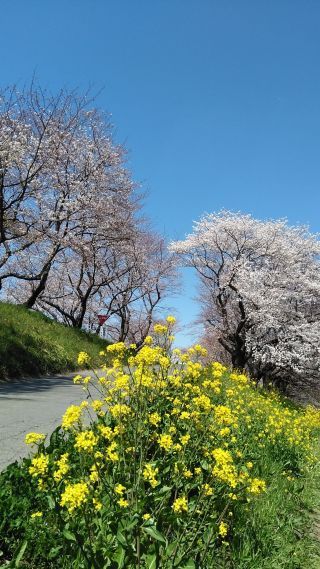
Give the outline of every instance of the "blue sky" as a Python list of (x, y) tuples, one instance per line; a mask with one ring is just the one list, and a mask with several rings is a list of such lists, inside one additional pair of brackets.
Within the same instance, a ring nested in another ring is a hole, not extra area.
[[(146, 209), (156, 229), (164, 231), (169, 239), (181, 238), (191, 230), (192, 224), (202, 213), (224, 208), (249, 212), (259, 218), (287, 216), (291, 223), (309, 223), (313, 231), (319, 231), (320, 181), (320, 2), (310, 0), (54, 0), (1, 0), (1, 85), (27, 83), (35, 72), (40, 85), (56, 90), (63, 86), (83, 90), (90, 86), (99, 93), (96, 104), (111, 113), (118, 141), (125, 143), (129, 151), (129, 163), (134, 175), (148, 192)], [(195, 280), (189, 271), (184, 271), (185, 291), (180, 298), (173, 301), (187, 330), (197, 307), (191, 298), (195, 295)], [(188, 338), (181, 333), (180, 341), (187, 342)]]

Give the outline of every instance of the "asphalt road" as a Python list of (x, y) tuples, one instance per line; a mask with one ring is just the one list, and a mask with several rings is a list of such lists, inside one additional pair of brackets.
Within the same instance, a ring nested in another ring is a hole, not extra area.
[(0, 384), (0, 470), (4, 469), (7, 465), (21, 457), (27, 456), (31, 449), (24, 443), (25, 434), (32, 431), (50, 434), (60, 422), (65, 410), (69, 405), (80, 403), (86, 396), (81, 386), (73, 384), (74, 371), (70, 374), (52, 376)]

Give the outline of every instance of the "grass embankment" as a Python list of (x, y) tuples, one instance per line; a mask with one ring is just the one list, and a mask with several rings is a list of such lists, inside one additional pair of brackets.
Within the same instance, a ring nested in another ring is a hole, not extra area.
[[(156, 346), (150, 337), (137, 355), (120, 343), (106, 348), (107, 365), (105, 376), (99, 378), (101, 394), (97, 400), (97, 381), (92, 386), (80, 378), (90, 395), (80, 406), (71, 406), (64, 415), (61, 428), (54, 432), (47, 446), (43, 434), (31, 433), (26, 440), (33, 444), (34, 454), (19, 465), (12, 465), (0, 475), (0, 549), (12, 568), (55, 569), (212, 569), (315, 569), (319, 567), (319, 542), (312, 537), (312, 511), (318, 509), (318, 444), (320, 413), (312, 408), (298, 409), (275, 393), (258, 389), (245, 375), (232, 372), (218, 362), (203, 367), (201, 360), (204, 350), (199, 345), (185, 354), (170, 348), (172, 317), (167, 326), (155, 325), (155, 333), (160, 335), (160, 346)], [(89, 412), (91, 423), (81, 420)]]
[(0, 379), (6, 379), (24, 376), (37, 375), (62, 372), (78, 369), (77, 358), (79, 351), (85, 351), (91, 355), (93, 361), (97, 364), (99, 351), (105, 347), (106, 341), (92, 334), (65, 326), (54, 321), (37, 312), (29, 310), (24, 307), (0, 302)]

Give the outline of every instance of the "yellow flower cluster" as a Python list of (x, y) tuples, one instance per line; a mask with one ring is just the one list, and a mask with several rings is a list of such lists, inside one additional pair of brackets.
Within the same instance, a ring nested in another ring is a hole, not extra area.
[(182, 446), (186, 446), (190, 440), (191, 437), (190, 434), (185, 434), (187, 435), (183, 435), (180, 437), (180, 441), (182, 445)]
[(161, 419), (161, 416), (157, 413), (151, 413), (148, 418), (149, 422), (150, 423), (155, 426), (156, 426), (160, 423)]
[(55, 481), (57, 482), (61, 480), (68, 472), (70, 468), (68, 460), (69, 458), (69, 453), (64, 453), (58, 461), (56, 462), (57, 470), (54, 471), (53, 476)]
[(66, 411), (62, 419), (62, 427), (65, 429), (69, 429), (73, 427), (77, 424), (79, 423), (81, 416), (82, 410), (81, 406), (71, 405)]
[(79, 353), (77, 362), (78, 362), (79, 365), (82, 366), (88, 365), (90, 361), (90, 357), (87, 353), (82, 351), (82, 352)]
[(80, 451), (83, 451), (92, 452), (97, 444), (98, 440), (98, 439), (95, 435), (92, 430), (84, 430), (84, 431), (77, 433), (76, 437), (75, 448)]
[(156, 477), (159, 471), (159, 469), (151, 464), (146, 463), (148, 464), (145, 464), (143, 472), (143, 476), (144, 480), (148, 481), (153, 489), (154, 488), (160, 483), (156, 480)]
[(109, 354), (114, 354), (118, 357), (120, 357), (124, 355), (126, 350), (126, 346), (123, 342), (119, 342), (117, 343), (108, 345), (106, 349), (106, 352)]
[(177, 514), (185, 512), (189, 511), (188, 510), (188, 502), (185, 496), (183, 496), (181, 497), (176, 499), (173, 503), (172, 507), (173, 511)]
[(166, 451), (169, 451), (173, 446), (173, 441), (171, 435), (167, 434), (161, 434), (158, 439), (159, 445), (162, 448)]
[(34, 444), (38, 444), (44, 441), (46, 437), (45, 435), (40, 433), (30, 432), (25, 437), (25, 443), (28, 445)]
[(120, 375), (116, 378), (114, 382), (114, 386), (116, 390), (118, 389), (127, 390), (129, 386), (129, 376), (125, 374), (124, 375)]
[(212, 472), (213, 476), (229, 485), (231, 488), (235, 488), (237, 485), (237, 474), (235, 466), (234, 466), (232, 457), (230, 452), (222, 449), (218, 448), (212, 451), (212, 455), (216, 462), (213, 468)]
[(211, 401), (209, 397), (203, 394), (193, 399), (193, 403), (195, 407), (202, 410), (206, 412), (210, 411), (212, 407)]
[(168, 328), (167, 327), (166, 325), (159, 324), (155, 324), (153, 329), (156, 334), (162, 334), (166, 333)]
[(109, 410), (111, 414), (114, 418), (118, 418), (122, 417), (122, 418), (130, 414), (131, 413), (131, 409), (130, 408), (127, 404), (123, 403), (119, 403), (110, 407)]
[(214, 492), (212, 486), (211, 486), (207, 483), (206, 482), (203, 486), (204, 497), (205, 496), (212, 496)]
[(46, 473), (48, 469), (49, 461), (49, 456), (42, 453), (40, 453), (32, 459), (31, 464), (29, 468), (29, 472), (32, 476), (37, 477), (44, 476)]
[(33, 513), (32, 512), (31, 517), (33, 519), (42, 518), (43, 516), (43, 512), (38, 511)]
[(69, 513), (73, 514), (75, 509), (80, 507), (85, 504), (88, 499), (89, 494), (89, 490), (88, 485), (84, 482), (80, 482), (73, 484), (68, 484), (65, 489), (61, 496), (60, 504), (62, 507), (66, 507)]
[[(92, 465), (90, 469), (90, 473), (89, 478), (92, 483), (95, 483), (99, 481), (99, 474), (96, 463), (93, 465)], [(95, 456), (95, 458), (99, 459), (100, 454), (99, 454)]]
[(100, 413), (105, 403), (106, 402), (97, 399), (92, 401), (91, 405), (93, 409), (97, 414)]
[(125, 498), (120, 498), (117, 502), (120, 507), (122, 508), (126, 508), (130, 505), (129, 504), (128, 500), (124, 499)]
[(266, 489), (266, 485), (265, 481), (254, 478), (255, 479), (251, 480), (248, 491), (253, 494), (260, 494), (260, 493), (265, 491)]
[(219, 529), (218, 532), (221, 537), (225, 538), (228, 532), (228, 526), (225, 522), (221, 522), (219, 525)]
[(119, 455), (116, 449), (118, 448), (118, 446), (117, 442), (113, 441), (107, 448), (106, 451), (106, 455), (109, 460), (113, 462), (115, 462), (119, 461)]

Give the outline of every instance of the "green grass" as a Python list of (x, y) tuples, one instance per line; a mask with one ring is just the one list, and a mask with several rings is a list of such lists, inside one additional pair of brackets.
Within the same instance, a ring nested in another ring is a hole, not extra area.
[(319, 466), (311, 469), (289, 486), (279, 471), (274, 470), (267, 492), (255, 503), (248, 507), (248, 516), (246, 522), (242, 519), (235, 520), (236, 531), (238, 537), (232, 544), (232, 556), (234, 569), (320, 569), (320, 544), (319, 539), (314, 530), (314, 524), (315, 516), (320, 504), (319, 487), (320, 477)]
[(99, 351), (105, 347), (106, 341), (93, 334), (89, 334), (81, 330), (71, 328), (58, 323), (37, 312), (28, 310), (24, 307), (0, 302), (0, 380), (19, 377), (63, 372), (68, 370), (72, 371), (78, 369), (77, 356), (80, 351), (86, 351), (92, 358), (93, 364), (97, 366), (99, 359)]

